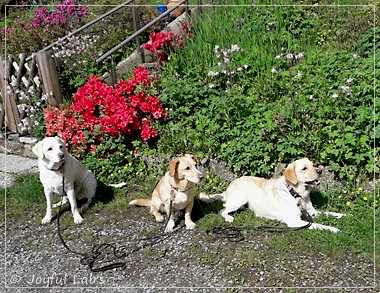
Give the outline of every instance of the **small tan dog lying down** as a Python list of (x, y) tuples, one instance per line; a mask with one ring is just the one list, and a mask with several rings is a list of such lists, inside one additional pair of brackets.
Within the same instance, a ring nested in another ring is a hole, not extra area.
[[(194, 202), (195, 190), (195, 184), (199, 183), (203, 176), (203, 174), (196, 168), (197, 160), (193, 155), (187, 154), (184, 156), (171, 160), (169, 164), (169, 170), (159, 182), (152, 193), (152, 197), (150, 200), (144, 199), (140, 199), (132, 200), (129, 205), (145, 206), (150, 207), (150, 212), (154, 215), (157, 222), (163, 222), (164, 218), (160, 211), (164, 211), (170, 218), (165, 229), (165, 232), (172, 232), (175, 225), (175, 220), (177, 215), (180, 210), (185, 210), (185, 224), (187, 229), (194, 229), (195, 225), (191, 218), (191, 214)], [(170, 203), (172, 200), (172, 209), (170, 212)]]
[[(312, 216), (316, 216), (322, 213), (340, 218), (346, 214), (327, 212), (318, 212), (313, 206), (310, 199), (310, 192), (313, 187), (319, 185), (319, 177), (321, 173), (313, 165), (309, 159), (303, 158), (294, 162), (287, 166), (281, 177), (274, 179), (266, 179), (250, 176), (245, 176), (232, 181), (226, 191), (220, 194), (208, 195), (204, 193), (200, 193), (200, 200), (207, 202), (211, 202), (215, 200), (223, 200), (224, 206), (220, 213), (227, 222), (233, 222), (233, 217), (229, 214), (248, 204), (249, 209), (254, 211), (257, 216), (280, 221), (286, 224), (290, 227), (302, 227), (309, 223), (301, 219), (301, 208), (304, 208)], [(336, 233), (340, 231), (339, 229), (321, 224), (313, 223), (308, 229), (314, 229), (329, 230)]]
[(74, 219), (74, 223), (79, 224), (84, 220), (79, 213), (77, 206), (77, 199), (87, 199), (87, 202), (82, 206), (82, 210), (87, 209), (95, 194), (97, 185), (97, 181), (93, 173), (89, 170), (70, 154), (67, 152), (65, 143), (61, 138), (57, 137), (46, 137), (32, 148), (33, 153), (38, 156), (38, 164), (40, 175), (40, 180), (43, 186), (47, 204), (46, 214), (40, 223), (45, 224), (50, 223), (52, 216), (52, 208), (59, 207), (61, 202), (53, 205), (52, 200), (54, 194), (61, 196), (63, 191), (62, 186), (64, 176), (64, 188), (66, 195), (62, 198), (62, 205), (69, 201)]

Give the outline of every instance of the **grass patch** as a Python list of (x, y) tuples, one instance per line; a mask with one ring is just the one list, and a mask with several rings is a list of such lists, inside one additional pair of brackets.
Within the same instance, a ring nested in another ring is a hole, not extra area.
[[(311, 230), (306, 230), (283, 233), (275, 233), (276, 236), (263, 241), (275, 249), (285, 254), (292, 253), (296, 246), (300, 251), (304, 251), (312, 256), (320, 252), (332, 258), (338, 258), (349, 251), (372, 260), (374, 248), (374, 211), (371, 204), (366, 204), (357, 204), (343, 212), (350, 213), (349, 216), (339, 219), (322, 215), (315, 218), (315, 222), (339, 228), (341, 232), (337, 234), (333, 234), (327, 231)], [(122, 189), (113, 189), (99, 182), (96, 200), (86, 213), (106, 213), (107, 220), (98, 222), (105, 225), (109, 220), (109, 214), (113, 215), (112, 219), (117, 220), (119, 212), (128, 209), (128, 203), (134, 198), (149, 198), (157, 182), (157, 177), (148, 177), (143, 181), (135, 180)], [(6, 190), (6, 206), (5, 202), (5, 190), (1, 189), (1, 206), (7, 210), (7, 217), (17, 218), (22, 221), (27, 220), (23, 217), (25, 210), (33, 209), (42, 216), (46, 205), (43, 189), (37, 174), (26, 174), (17, 177), (14, 185)], [(221, 201), (206, 205), (196, 197), (192, 215), (198, 229), (203, 232), (219, 226), (229, 226), (219, 214), (222, 207)], [(242, 209), (233, 214), (235, 220), (232, 225), (241, 227), (260, 226), (286, 226), (278, 222), (256, 217), (253, 212), (246, 209)], [(247, 239), (258, 233), (262, 235), (268, 232), (255, 231), (245, 232)], [(63, 217), (63, 224), (67, 221), (71, 224), (71, 217)], [(336, 204), (335, 209), (329, 205), (328, 211), (339, 211)], [(376, 231), (377, 240), (376, 244), (379, 245), (380, 233)], [(55, 201), (60, 200), (55, 196)]]
[(38, 174), (29, 173), (18, 176), (13, 186), (9, 188), (0, 190), (1, 197), (0, 198), (0, 205), (2, 209), (6, 209), (6, 217), (22, 217), (25, 213), (26, 210), (34, 209), (39, 210), (46, 204), (43, 188), (39, 180)]

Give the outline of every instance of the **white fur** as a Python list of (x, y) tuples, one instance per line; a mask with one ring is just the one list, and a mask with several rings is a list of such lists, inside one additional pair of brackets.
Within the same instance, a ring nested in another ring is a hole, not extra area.
[(77, 205), (77, 199), (82, 199), (86, 198), (87, 202), (82, 206), (82, 210), (88, 208), (96, 191), (97, 182), (92, 172), (66, 151), (66, 145), (64, 141), (58, 137), (47, 137), (35, 145), (32, 150), (38, 157), (38, 164), (40, 175), (40, 180), (43, 186), (47, 204), (46, 214), (40, 223), (45, 224), (50, 223), (52, 216), (52, 209), (61, 205), (61, 201), (53, 205), (52, 200), (53, 194), (57, 194), (61, 197), (63, 192), (62, 185), (64, 175), (64, 187), (65, 195), (62, 200), (62, 205), (68, 201), (70, 202), (71, 210), (76, 224), (82, 223), (83, 219), (78, 210)]
[[(200, 200), (207, 202), (221, 199), (224, 203), (224, 207), (220, 213), (227, 222), (231, 222), (235, 219), (229, 213), (236, 211), (247, 203), (250, 210), (254, 211), (257, 216), (280, 221), (286, 224), (290, 227), (302, 227), (309, 223), (301, 219), (301, 210), (299, 204), (312, 216), (316, 216), (323, 213), (315, 210), (310, 199), (310, 191), (313, 186), (319, 184), (319, 174), (309, 159), (305, 158), (296, 161), (288, 166), (281, 177), (274, 179), (266, 179), (250, 176), (245, 176), (232, 181), (226, 191), (220, 194), (208, 195), (204, 193), (200, 193)], [(314, 223), (308, 228), (327, 230), (334, 232), (339, 232), (340, 230), (336, 228), (316, 223)], [(292, 187), (301, 196), (301, 200), (296, 198), (291, 195), (288, 189), (288, 185)], [(327, 212), (323, 212), (325, 214), (341, 218), (346, 214)]]

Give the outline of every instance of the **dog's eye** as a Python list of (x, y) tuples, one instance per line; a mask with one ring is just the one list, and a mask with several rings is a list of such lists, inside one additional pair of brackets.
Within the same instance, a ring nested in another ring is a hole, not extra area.
[(58, 147), (61, 149), (64, 147), (61, 145)]
[(185, 170), (190, 170), (190, 169), (189, 165), (188, 168), (187, 166)]
[(51, 151), (54, 149), (51, 147), (50, 147), (46, 150)]
[(303, 171), (307, 170), (307, 167), (305, 167), (301, 170)]

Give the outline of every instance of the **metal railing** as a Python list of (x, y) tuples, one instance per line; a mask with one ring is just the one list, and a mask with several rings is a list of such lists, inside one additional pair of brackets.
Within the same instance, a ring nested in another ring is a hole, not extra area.
[[(135, 0), (128, 0), (123, 3), (117, 6), (109, 11), (105, 13), (93, 20), (79, 28), (67, 34), (67, 35), (51, 44), (45, 47), (36, 53), (38, 53), (43, 52), (48, 50), (70, 37), (80, 32), (89, 27), (113, 13), (128, 5), (134, 1)], [(32, 56), (26, 57), (26, 61), (30, 61), (32, 58)]]
[[(163, 13), (147, 24), (138, 30), (126, 39), (116, 46), (101, 56), (97, 59), (96, 60), (97, 64), (101, 62), (110, 56), (115, 52), (127, 44), (135, 38), (139, 36), (148, 29), (156, 23), (178, 8), (179, 7), (187, 2), (187, 0), (181, 0), (175, 5)], [(187, 9), (187, 4), (186, 7)]]

